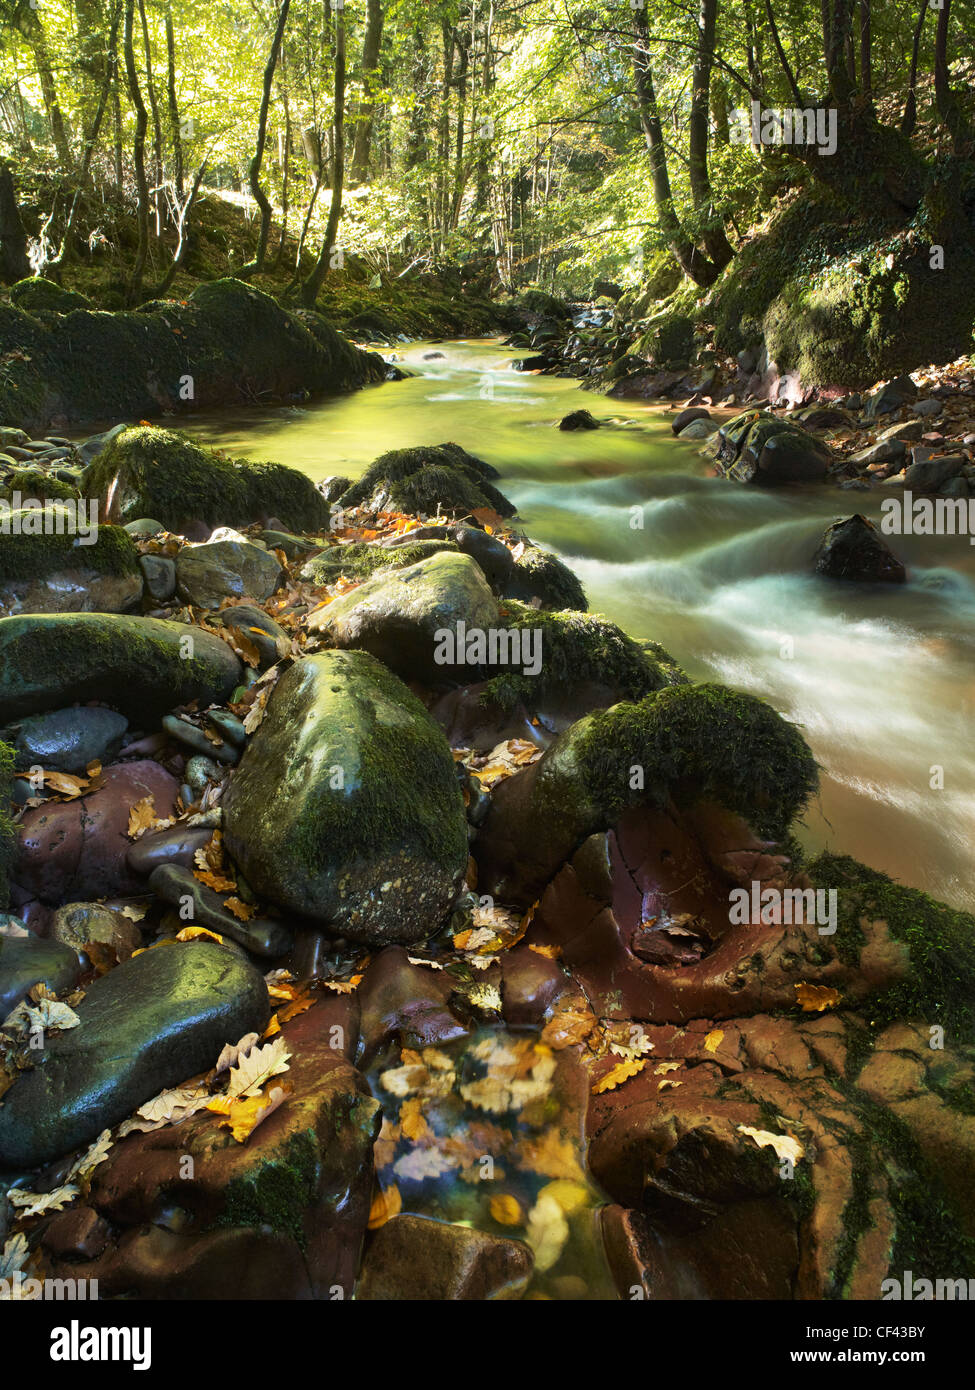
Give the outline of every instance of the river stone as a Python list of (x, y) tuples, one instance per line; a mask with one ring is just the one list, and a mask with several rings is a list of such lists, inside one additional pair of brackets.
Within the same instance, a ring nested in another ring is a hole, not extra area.
[(178, 825), (172, 828), (153, 833), (145, 834), (132, 844), (126, 855), (128, 867), (136, 874), (148, 876), (156, 868), (164, 864), (179, 864), (189, 868), (194, 866), (196, 851), (205, 847), (213, 837), (213, 831), (207, 828)]
[(692, 441), (709, 439), (715, 432), (715, 425), (709, 419), (697, 418), (682, 428), (679, 433), (679, 439)]
[(179, 908), (192, 903), (192, 916), (185, 921), (208, 928), (232, 939), (254, 954), (270, 958), (282, 956), (294, 948), (294, 935), (283, 922), (271, 919), (252, 918), (241, 922), (227, 908), (217, 893), (196, 879), (190, 869), (171, 862), (155, 868), (149, 878), (149, 888), (167, 903)]
[(242, 604), (232, 606), (221, 610), (219, 617), (223, 626), (240, 630), (245, 638), (254, 644), (258, 651), (260, 671), (265, 670), (290, 652), (291, 640), (285, 630), (262, 610), (252, 605)]
[(860, 513), (833, 523), (825, 533), (813, 561), (816, 573), (832, 578), (857, 581), (902, 583), (906, 578), (904, 566), (896, 557), (870, 521)]
[(102, 948), (108, 951), (116, 964), (128, 959), (142, 946), (142, 934), (137, 924), (117, 911), (113, 911), (96, 902), (80, 902), (62, 906), (52, 916), (51, 937), (77, 953), (84, 952), (98, 963), (89, 947)]
[(457, 624), (484, 631), (499, 625), (498, 606), (479, 565), (469, 556), (445, 551), (403, 568), (378, 572), (356, 589), (337, 598), (313, 617), (309, 625), (326, 633), (337, 648), (359, 648), (372, 654), (402, 677), (440, 685), (453, 671), (466, 669), (456, 663), (438, 663), (439, 634), (446, 630), (455, 633)]
[(194, 942), (158, 947), (129, 960), (93, 983), (76, 1010), (81, 1023), (73, 1029), (48, 1034), (32, 1070), (22, 1073), (6, 1093), (0, 1112), (0, 1156), (5, 1167), (37, 1167), (90, 1142), (104, 1129), (115, 1125), (160, 1091), (178, 1085), (213, 1065), (225, 1043), (234, 1043), (249, 1032), (263, 1032), (270, 1013), (267, 989), (261, 974), (244, 959), (218, 944)]
[(671, 431), (678, 436), (688, 425), (697, 420), (710, 421), (709, 411), (702, 407), (691, 407), (682, 410), (671, 420)]
[(864, 407), (864, 415), (867, 420), (872, 420), (883, 414), (888, 414), (904, 405), (915, 402), (919, 391), (909, 375), (904, 375), (889, 382), (867, 398)]
[(801, 428), (769, 412), (751, 411), (736, 417), (721, 427), (711, 445), (720, 470), (725, 476), (739, 482), (767, 486), (796, 482), (822, 481), (833, 456), (828, 446)]
[(262, 723), (252, 737), (223, 797), (225, 845), (256, 894), (271, 902), (332, 929), (335, 934), (371, 944), (410, 943), (428, 938), (437, 930), (460, 885), (467, 862), (467, 837), (463, 801), (447, 740), (415, 696), (371, 655), (359, 651), (322, 653), (299, 661), (278, 680)]
[(965, 455), (957, 454), (920, 459), (912, 463), (906, 471), (904, 482), (906, 488), (923, 492), (934, 492), (940, 489), (944, 483), (958, 475), (967, 462)]
[[(0, 1024), (36, 983), (44, 983), (52, 992), (59, 993), (70, 989), (79, 978), (81, 971), (76, 953), (61, 943), (41, 938), (32, 934), (24, 937), (0, 936)], [(2, 1150), (0, 1150), (0, 1166), (2, 1166)]]
[(535, 1265), (531, 1248), (523, 1241), (492, 1235), (472, 1228), (412, 1214), (399, 1214), (390, 1219), (375, 1233), (366, 1254), (356, 1291), (357, 1301), (400, 1301), (404, 1300), (477, 1301), (519, 1299), (527, 1287)]
[(183, 600), (202, 608), (216, 608), (227, 595), (238, 598), (249, 597), (260, 602), (269, 597), (277, 588), (283, 573), (279, 560), (261, 547), (243, 540), (225, 539), (184, 547), (176, 558), (176, 579), (178, 593)]
[(104, 765), (111, 763), (121, 748), (129, 721), (123, 716), (107, 708), (80, 706), (27, 717), (0, 732), (0, 738), (15, 747), (17, 771), (25, 771), (34, 765), (71, 774), (82, 774), (91, 762), (96, 761)]
[(169, 557), (150, 554), (140, 555), (139, 564), (148, 594), (158, 603), (164, 603), (174, 596), (176, 587), (176, 563)]
[[(103, 700), (143, 726), (174, 708), (198, 698), (202, 706), (224, 702), (241, 680), (242, 666), (225, 641), (194, 626), (128, 615), (60, 614), (0, 618), (0, 720), (6, 722), (21, 715), (63, 706), (73, 700)], [(193, 642), (191, 650), (182, 646), (188, 638)]]

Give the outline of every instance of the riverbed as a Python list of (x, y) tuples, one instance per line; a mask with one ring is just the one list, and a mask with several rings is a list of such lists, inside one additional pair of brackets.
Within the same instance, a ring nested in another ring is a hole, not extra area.
[[(527, 535), (556, 551), (583, 579), (592, 609), (669, 649), (695, 680), (715, 679), (765, 697), (803, 731), (822, 768), (822, 791), (800, 830), (808, 849), (842, 851), (959, 907), (975, 908), (975, 739), (975, 550), (966, 536), (892, 538), (893, 548), (909, 569), (907, 584), (869, 587), (828, 581), (812, 574), (811, 559), (830, 521), (859, 511), (877, 521), (884, 491), (846, 492), (828, 487), (761, 490), (717, 479), (698, 445), (674, 439), (668, 409), (581, 392), (576, 381), (516, 372), (510, 351), (494, 340), (464, 340), (386, 349), (413, 377), (311, 405), (190, 417), (178, 426), (235, 456), (284, 462), (317, 479), (340, 472), (355, 479), (378, 454), (393, 448), (453, 441), (499, 468), (502, 491), (516, 503)], [(581, 406), (607, 424), (596, 432), (559, 432), (558, 420)]]

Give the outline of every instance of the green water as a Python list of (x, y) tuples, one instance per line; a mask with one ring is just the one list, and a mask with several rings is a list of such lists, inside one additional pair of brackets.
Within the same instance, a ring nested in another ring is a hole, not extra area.
[[(317, 479), (339, 472), (354, 477), (388, 448), (455, 441), (500, 469), (502, 490), (518, 505), (528, 535), (558, 551), (583, 578), (592, 606), (637, 635), (658, 639), (699, 679), (717, 679), (764, 696), (802, 728), (823, 769), (821, 796), (802, 831), (809, 846), (846, 852), (959, 906), (974, 907), (975, 745), (970, 733), (975, 701), (975, 550), (965, 537), (896, 537), (894, 548), (910, 569), (908, 584), (867, 589), (828, 582), (810, 574), (810, 560), (829, 521), (858, 510), (877, 518), (880, 496), (832, 489), (761, 491), (714, 479), (695, 445), (674, 440), (665, 410), (583, 393), (576, 382), (513, 372), (510, 349), (479, 340), (400, 347), (395, 355), (415, 376), (311, 406), (196, 417), (179, 426), (239, 456), (285, 462)], [(558, 419), (581, 406), (616, 425), (593, 433), (559, 432)]]

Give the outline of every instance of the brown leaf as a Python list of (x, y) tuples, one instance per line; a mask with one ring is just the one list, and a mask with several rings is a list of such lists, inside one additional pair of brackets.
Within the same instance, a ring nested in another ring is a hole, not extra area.
[(624, 1060), (617, 1064), (598, 1081), (592, 1088), (593, 1094), (599, 1094), (616, 1089), (620, 1085), (643, 1070), (646, 1065), (646, 1060)]
[(840, 1001), (841, 995), (835, 988), (814, 985), (803, 982), (795, 984), (797, 1000), (804, 1012), (820, 1012), (836, 1006)]

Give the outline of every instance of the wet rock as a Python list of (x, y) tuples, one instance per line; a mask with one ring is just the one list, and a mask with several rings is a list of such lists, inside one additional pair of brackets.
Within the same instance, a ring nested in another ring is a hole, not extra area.
[(768, 486), (794, 482), (815, 482), (824, 478), (832, 458), (831, 450), (815, 437), (786, 420), (765, 411), (752, 411), (737, 417), (721, 426), (712, 445), (719, 469), (725, 476), (739, 482)]
[(213, 830), (180, 825), (170, 829), (145, 834), (133, 843), (127, 853), (127, 863), (132, 872), (146, 877), (162, 864), (177, 864), (187, 868), (193, 867), (195, 852), (209, 843), (213, 836)]
[(92, 983), (76, 1010), (81, 1024), (70, 1030), (49, 1034), (33, 1069), (20, 1075), (5, 1095), (0, 1114), (0, 1152), (9, 1166), (32, 1168), (92, 1141), (104, 1128), (113, 1126), (158, 1092), (211, 1067), (224, 1044), (265, 1027), (270, 1013), (266, 986), (259, 972), (228, 950), (213, 943), (188, 943), (146, 951)]
[(167, 529), (163, 524), (152, 518), (138, 518), (125, 524), (123, 528), (129, 535), (148, 536), (153, 536), (163, 532)]
[(866, 420), (872, 420), (884, 414), (888, 414), (902, 406), (910, 404), (917, 400), (918, 390), (910, 376), (904, 375), (889, 382), (866, 398), (863, 412)]
[(43, 983), (54, 993), (60, 993), (70, 989), (77, 981), (81, 972), (76, 953), (65, 946), (30, 934), (22, 937), (0, 935), (0, 1024), (36, 984)]
[(710, 438), (717, 431), (713, 422), (709, 420), (697, 419), (684, 426), (679, 433), (679, 438), (686, 441), (705, 440)]
[(123, 424), (119, 424), (106, 431), (90, 436), (79, 446), (79, 452), (86, 463), (90, 463), (97, 455), (104, 451), (113, 440), (127, 427)]
[(588, 410), (577, 410), (563, 417), (559, 424), (559, 430), (564, 431), (594, 430), (600, 427), (600, 422), (595, 419)]
[(451, 534), (462, 554), (468, 555), (476, 561), (495, 594), (501, 592), (512, 574), (514, 565), (511, 551), (503, 542), (474, 527), (459, 527)]
[(552, 553), (533, 545), (526, 545), (522, 553), (515, 562), (514, 569), (504, 591), (505, 597), (528, 603), (535, 601), (543, 608), (554, 611), (569, 610), (584, 612), (589, 608), (583, 586), (573, 571)]
[(958, 454), (933, 457), (913, 462), (906, 471), (904, 482), (906, 488), (922, 492), (934, 492), (939, 490), (945, 483), (959, 474), (968, 461), (965, 455)]
[(148, 554), (140, 556), (139, 562), (147, 592), (158, 605), (169, 601), (174, 596), (176, 589), (176, 564), (170, 557)]
[(228, 596), (240, 598), (245, 596), (262, 602), (275, 591), (283, 575), (279, 560), (261, 548), (245, 541), (225, 540), (211, 540), (201, 545), (184, 547), (176, 558), (176, 574), (177, 590), (182, 599), (201, 608), (216, 608)]
[(851, 461), (862, 467), (884, 462), (898, 462), (906, 456), (906, 445), (902, 438), (888, 438), (877, 442), (873, 445), (854, 453), (851, 457)]
[(424, 940), (437, 929), (460, 884), (467, 862), (467, 834), (463, 803), (447, 741), (422, 706), (400, 681), (365, 652), (329, 652), (299, 661), (278, 680), (264, 718), (233, 775), (223, 801), (225, 844), (253, 890), (270, 902), (329, 927), (337, 935), (375, 944)]
[(307, 538), (293, 535), (279, 530), (267, 529), (260, 532), (260, 540), (271, 550), (282, 550), (289, 560), (295, 560), (305, 553), (316, 548), (315, 543)]
[(877, 434), (877, 441), (882, 442), (893, 440), (898, 440), (907, 443), (915, 442), (920, 439), (924, 430), (924, 424), (919, 420), (906, 420), (887, 427)]
[(24, 771), (34, 765), (71, 774), (83, 774), (90, 763), (99, 761), (103, 766), (112, 762), (121, 748), (128, 725), (127, 719), (107, 708), (79, 706), (24, 718), (0, 732), (0, 737), (15, 748), (17, 770)]
[(369, 964), (357, 992), (361, 1012), (360, 1027), (359, 1063), (365, 1065), (397, 1034), (403, 1046), (415, 1048), (439, 1045), (466, 1034), (467, 1030), (448, 1007), (452, 983), (438, 971), (411, 964), (404, 948), (389, 946), (376, 955)]
[(82, 1260), (96, 1258), (104, 1252), (111, 1239), (111, 1227), (91, 1206), (78, 1206), (55, 1213), (44, 1228), (41, 1239), (44, 1250), (54, 1259)]
[[(79, 523), (74, 511), (56, 500), (45, 507), (29, 507), (9, 512), (5, 531), (0, 537), (0, 614), (80, 612), (124, 612), (138, 605), (142, 595), (142, 578), (137, 561), (137, 553), (131, 540), (119, 527), (100, 525), (85, 537), (79, 534)], [(53, 524), (57, 530), (52, 533), (47, 529)]]
[(187, 923), (203, 926), (235, 941), (253, 954), (268, 958), (276, 958), (290, 951), (294, 944), (294, 934), (284, 923), (278, 920), (254, 917), (242, 922), (227, 908), (218, 894), (197, 880), (191, 869), (169, 862), (153, 869), (149, 878), (149, 889), (163, 900), (180, 909), (182, 919)]
[(36, 897), (51, 905), (119, 896), (144, 891), (144, 886), (127, 865), (127, 856), (132, 843), (127, 834), (131, 806), (151, 795), (157, 816), (163, 818), (173, 815), (178, 787), (175, 779), (157, 763), (145, 760), (118, 764), (105, 770), (98, 791), (67, 802), (50, 802), (27, 811), (20, 824), (17, 851), (10, 878), (24, 897)]
[(825, 533), (813, 561), (815, 572), (830, 578), (866, 582), (884, 582), (903, 583), (907, 577), (904, 566), (895, 556), (873, 524), (860, 513), (833, 523)]
[(225, 774), (226, 768), (207, 756), (195, 755), (187, 761), (184, 773), (186, 784), (193, 796), (198, 799), (202, 796), (209, 784), (220, 782)]
[[(132, 1134), (115, 1145), (108, 1160), (95, 1171), (89, 1202), (114, 1233), (102, 1257), (72, 1267), (73, 1275), (98, 1279), (100, 1294), (174, 1299), (279, 1298), (320, 1299), (351, 1298), (370, 1204), (372, 1178), (371, 1147), (380, 1122), (379, 1107), (336, 1043), (334, 1014), (326, 1002), (284, 1025), (283, 1037), (292, 1055), (285, 1078), (295, 1089), (242, 1145), (231, 1141), (218, 1116), (202, 1111), (179, 1124), (145, 1134)], [(194, 1161), (188, 1175), (186, 1156)]]
[(259, 669), (262, 671), (275, 664), (290, 648), (290, 639), (282, 627), (260, 609), (252, 605), (243, 604), (230, 606), (220, 611), (219, 618), (225, 627), (239, 629), (247, 639), (256, 646), (260, 660)]
[[(193, 626), (133, 616), (90, 614), (61, 614), (0, 618), (0, 720), (5, 722), (40, 710), (62, 708), (71, 701), (102, 700), (143, 725), (178, 706), (199, 698), (202, 705), (222, 702), (241, 681), (241, 663), (224, 641)], [(186, 655), (185, 638), (192, 638), (192, 655)]]
[(681, 431), (694, 421), (700, 420), (709, 421), (710, 417), (709, 411), (701, 407), (692, 407), (680, 411), (671, 421), (671, 429), (675, 435), (680, 435)]
[(202, 729), (177, 716), (167, 715), (162, 720), (163, 730), (174, 739), (197, 755), (231, 765), (237, 762), (239, 756), (238, 747), (227, 742), (215, 743), (208, 738)]
[(316, 484), (317, 489), (328, 504), (337, 503), (339, 498), (352, 486), (352, 480), (343, 475), (333, 475), (323, 479)]
[(356, 1291), (356, 1301), (445, 1300), (507, 1300), (520, 1298), (527, 1286), (535, 1263), (530, 1247), (524, 1242), (490, 1235), (477, 1230), (413, 1215), (399, 1214), (384, 1224), (373, 1236), (366, 1252)]
[(69, 947), (77, 954), (84, 953), (96, 964), (103, 963), (101, 958), (107, 955), (109, 962), (116, 964), (129, 959), (134, 951), (142, 947), (142, 934), (137, 924), (117, 911), (113, 911), (98, 903), (84, 902), (62, 906), (52, 915), (51, 938)]
[(501, 960), (502, 978), (502, 1012), (505, 1023), (511, 1027), (538, 1027), (543, 1024), (557, 1000), (573, 988), (572, 983), (557, 961), (535, 951), (526, 945), (519, 945), (503, 953)]
[(499, 475), (496, 469), (468, 453), (456, 444), (447, 444), (391, 451), (375, 461), (360, 479), (341, 495), (339, 502), (343, 508), (362, 506), (371, 511), (394, 510), (415, 514), (435, 513), (462, 516), (487, 507), (506, 517), (514, 514), (514, 507), (492, 483)]
[(482, 632), (499, 626), (498, 607), (480, 567), (470, 557), (443, 551), (415, 565), (376, 574), (354, 590), (335, 599), (311, 620), (313, 627), (325, 633), (338, 648), (364, 649), (404, 678), (441, 685), (459, 670), (464, 670), (463, 653), (448, 661), (442, 660), (442, 635), (446, 630), (453, 639), (459, 623)]
[(943, 407), (942, 401), (932, 398), (927, 398), (917, 402), (910, 407), (914, 414), (921, 417), (933, 417), (942, 413)]

